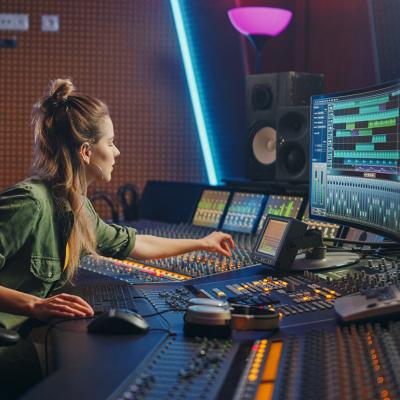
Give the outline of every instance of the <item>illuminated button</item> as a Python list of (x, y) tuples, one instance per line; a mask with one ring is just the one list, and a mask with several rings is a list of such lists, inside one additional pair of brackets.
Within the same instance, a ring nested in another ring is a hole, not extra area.
[(249, 374), (248, 376), (248, 380), (252, 382), (253, 382), (257, 379), (258, 375), (256, 374)]

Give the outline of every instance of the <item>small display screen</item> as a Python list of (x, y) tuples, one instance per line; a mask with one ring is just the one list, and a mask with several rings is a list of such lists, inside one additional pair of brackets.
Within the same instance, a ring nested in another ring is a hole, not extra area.
[(204, 190), (202, 194), (201, 198), (199, 202), (194, 216), (192, 222), (193, 225), (208, 227), (213, 228), (218, 228), (228, 200), (230, 192), (224, 191), (208, 190)]
[(257, 231), (261, 231), (266, 219), (267, 215), (270, 214), (278, 216), (287, 217), (297, 218), (303, 201), (303, 197), (290, 196), (270, 195), (264, 209)]
[(285, 235), (286, 230), (289, 225), (287, 221), (282, 221), (278, 220), (270, 219), (265, 229), (261, 240), (258, 246), (257, 250), (258, 252), (271, 257), (276, 257), (278, 251), (281, 244), (281, 242)]
[(239, 192), (235, 193), (227, 211), (222, 228), (223, 230), (238, 231), (236, 232), (250, 233), (254, 230), (257, 219), (260, 214), (262, 206), (265, 196), (261, 194), (247, 193)]

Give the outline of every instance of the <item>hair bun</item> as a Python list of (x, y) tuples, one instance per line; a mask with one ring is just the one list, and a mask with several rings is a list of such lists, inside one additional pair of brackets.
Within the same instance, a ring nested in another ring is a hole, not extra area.
[(71, 94), (76, 90), (71, 80), (69, 79), (56, 79), (50, 82), (49, 95), (53, 97), (55, 100), (60, 101), (66, 101)]

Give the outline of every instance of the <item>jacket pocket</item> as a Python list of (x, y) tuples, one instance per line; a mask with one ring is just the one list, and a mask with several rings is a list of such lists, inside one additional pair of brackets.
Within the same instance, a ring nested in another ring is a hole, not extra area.
[(33, 256), (31, 260), (30, 270), (34, 276), (42, 281), (51, 283), (56, 281), (60, 279), (61, 275), (61, 260), (53, 258), (49, 258)]

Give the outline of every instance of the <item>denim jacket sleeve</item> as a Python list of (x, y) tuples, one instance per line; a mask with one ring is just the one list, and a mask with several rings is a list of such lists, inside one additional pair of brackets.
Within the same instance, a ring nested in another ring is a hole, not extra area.
[(86, 206), (90, 216), (93, 218), (97, 242), (97, 251), (102, 255), (122, 259), (127, 257), (131, 252), (135, 245), (136, 231), (134, 228), (124, 226), (120, 226), (116, 224), (107, 224), (99, 217), (90, 201), (87, 198)]
[(7, 258), (12, 257), (29, 239), (37, 225), (40, 214), (40, 203), (31, 195), (29, 191), (19, 187), (14, 187), (2, 193), (0, 197), (0, 270), (5, 264)]

